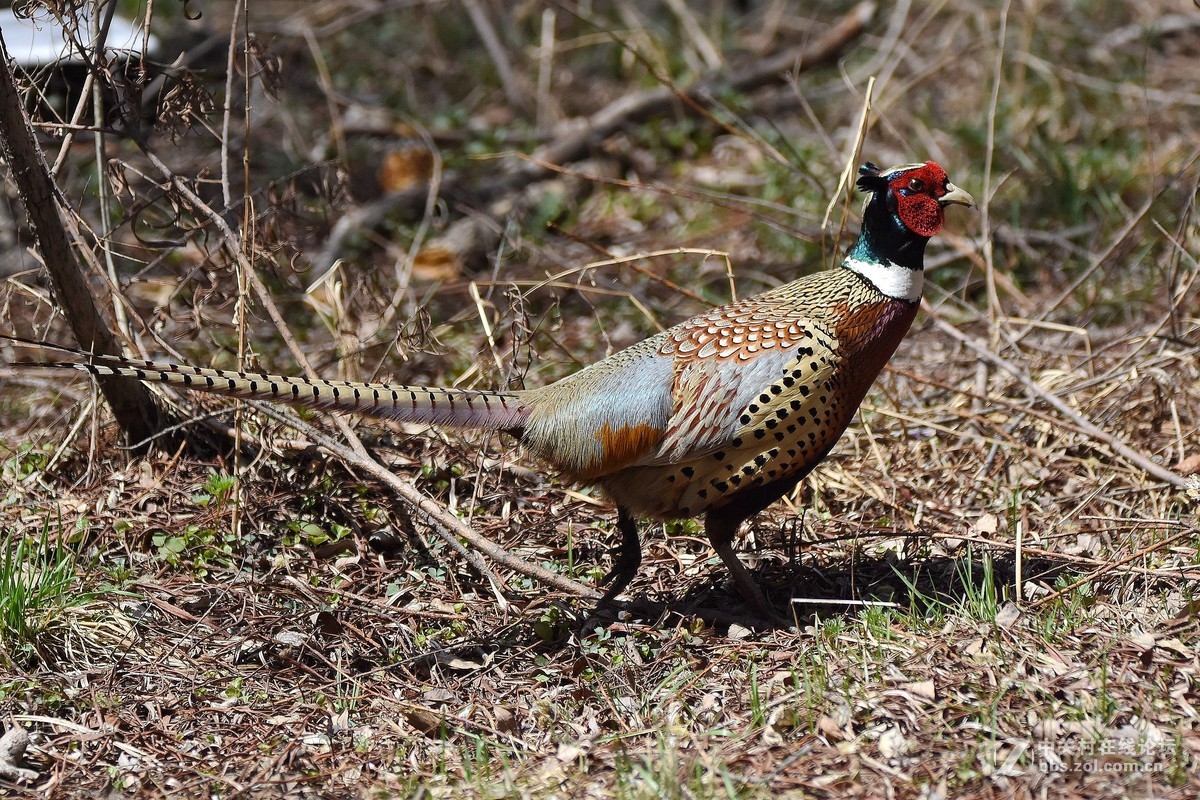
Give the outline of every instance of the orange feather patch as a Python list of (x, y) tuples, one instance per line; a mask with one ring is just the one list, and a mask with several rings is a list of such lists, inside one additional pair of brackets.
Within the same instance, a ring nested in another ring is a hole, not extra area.
[(663, 430), (645, 423), (613, 429), (610, 424), (606, 423), (595, 434), (596, 440), (600, 443), (602, 452), (600, 461), (588, 473), (592, 475), (599, 475), (618, 470), (631, 464), (654, 450), (662, 439)]

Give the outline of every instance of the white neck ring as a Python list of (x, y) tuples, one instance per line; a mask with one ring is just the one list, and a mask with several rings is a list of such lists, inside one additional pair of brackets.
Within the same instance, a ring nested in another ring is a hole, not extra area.
[(925, 273), (920, 269), (911, 269), (889, 261), (880, 262), (866, 261), (848, 257), (844, 263), (845, 267), (860, 275), (884, 295), (892, 299), (915, 302), (921, 299)]

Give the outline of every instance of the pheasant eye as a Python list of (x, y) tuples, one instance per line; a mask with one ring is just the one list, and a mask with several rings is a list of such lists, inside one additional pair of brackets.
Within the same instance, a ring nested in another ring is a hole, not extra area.
[(917, 192), (924, 192), (926, 189), (926, 184), (922, 179), (913, 177), (909, 182), (907, 187), (910, 191)]

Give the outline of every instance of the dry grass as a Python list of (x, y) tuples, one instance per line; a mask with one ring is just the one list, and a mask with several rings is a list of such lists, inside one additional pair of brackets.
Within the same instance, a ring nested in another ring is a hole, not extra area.
[[(646, 533), (646, 562), (630, 593), (662, 603), (590, 619), (588, 606), (505, 569), (481, 577), (380, 485), (333, 462), (271, 419), (247, 410), (239, 423), (256, 453), (236, 462), (179, 452), (127, 458), (89, 384), (0, 376), (1, 530), (26, 551), (0, 578), (25, 587), (65, 569), (71, 584), (18, 606), (0, 599), (0, 710), (33, 733), (33, 782), (3, 785), (12, 796), (615, 797), (1191, 797), (1198, 788), (1200, 673), (1195, 593), (1200, 497), (1139, 468), (1112, 441), (1178, 475), (1200, 472), (1196, 193), (1198, 25), (1168, 4), (983, 4), (884, 9), (840, 65), (753, 95), (718, 97), (712, 119), (674, 117), (625, 128), (568, 171), (521, 194), (522, 213), (500, 219), (505, 238), (474, 261), (456, 256), (453, 221), (488, 205), (463, 187), (497, 174), (505, 162), (468, 160), (469, 153), (534, 152), (536, 129), (654, 84), (651, 68), (683, 85), (715, 55), (737, 64), (762, 48), (807, 40), (845, 8), (802, 15), (788, 3), (760, 3), (744, 16), (721, 4), (614, 5), (582, 21), (560, 5), (553, 72), (538, 83), (542, 7), (490, 14), (502, 50), (489, 53), (455, 6), (420, 2), (356, 19), (349, 3), (251, 4), (284, 68), (278, 102), (256, 95), (249, 137), (256, 262), (311, 362), (330, 378), (386, 374), (407, 383), (541, 384), (730, 295), (726, 260), (689, 255), (551, 276), (608, 256), (688, 246), (730, 252), (739, 297), (833, 261), (833, 236), (817, 229), (856, 127), (866, 75), (879, 77), (864, 156), (885, 164), (932, 156), (988, 206), (984, 215), (956, 215), (929, 256), (938, 267), (924, 313), (836, 451), (796, 495), (758, 519), (741, 549), (779, 602), (796, 596), (797, 631), (745, 629), (722, 567), (691, 522)], [(355, 426), (381, 459), (512, 553), (590, 584), (606, 567), (615, 516), (587, 492), (540, 480), (508, 443), (372, 424)], [(177, 347), (193, 362), (229, 366), (239, 342), (236, 270), (214, 234), (188, 235), (189, 247), (153, 250), (147, 230), (184, 230), (198, 211), (170, 221), (162, 195), (139, 219), (141, 243), (124, 224), (111, 237), (124, 255), (133, 314), (152, 323), (145, 349)], [(442, 219), (364, 204), (411, 169), (453, 186)], [(64, 336), (35, 274), (4, 285), (5, 328)], [(329, 236), (331, 220), (369, 208), (339, 251), (349, 259), (318, 292), (302, 295), (314, 276), (292, 271)], [(289, 368), (280, 333), (252, 313), (243, 334), (266, 366)], [(217, 162), (214, 139), (194, 133), (170, 159), (181, 175)], [(1018, 367), (1014, 375), (979, 357), (939, 321)], [(1127, 27), (1147, 18), (1175, 20), (1161, 35)], [(116, 140), (111, 157), (146, 166), (134, 147)], [(236, 421), (224, 403), (201, 403), (227, 424)], [(154, 195), (130, 170), (131, 192)], [(440, 157), (412, 156), (434, 141)]]

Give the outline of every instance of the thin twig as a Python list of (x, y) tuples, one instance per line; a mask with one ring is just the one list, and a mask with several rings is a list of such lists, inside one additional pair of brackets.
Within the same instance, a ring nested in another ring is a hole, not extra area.
[(1007, 372), (1023, 385), (1027, 391), (1049, 404), (1094, 440), (1105, 444), (1118, 455), (1160, 480), (1182, 488), (1187, 485), (1184, 478), (1156, 463), (1115, 436), (1102, 429), (1080, 414), (1067, 403), (1037, 383), (1021, 368), (997, 354), (985, 343), (959, 330), (938, 316), (927, 304), (922, 304), (931, 316), (936, 327), (972, 350), (995, 366)]
[(226, 208), (232, 207), (233, 200), (230, 177), (230, 161), (229, 144), (231, 137), (232, 105), (234, 95), (233, 82), (236, 75), (237, 32), (242, 19), (241, 13), (244, 0), (236, 0), (231, 18), (227, 52), (225, 94), (222, 117), (222, 130), (220, 138), (220, 155), (222, 198)]
[[(454, 549), (469, 561), (483, 575), (488, 576), (493, 574), (479, 554), (485, 555), (493, 562), (555, 588), (586, 598), (600, 598), (599, 592), (578, 582), (517, 557), (463, 523), (444, 505), (427, 496), (367, 455), (351, 449), (333, 440), (317, 429), (267, 404), (254, 404), (260, 412), (294, 429), (348, 465), (363, 470), (386, 484), (408, 505), (414, 510)], [(462, 538), (471, 545), (471, 549), (465, 549), (457, 539)]]
[(1185, 527), (1182, 531), (1163, 540), (1157, 540), (1150, 544), (1114, 561), (1108, 561), (1087, 575), (1058, 590), (1047, 595), (1030, 604), (1029, 609), (1037, 608), (1046, 604), (1073, 591), (1077, 588), (1144, 556), (1150, 553), (1159, 552), (1164, 550), (1180, 540), (1194, 538), (1197, 532), (1195, 528)]
[[(111, 186), (108, 179), (105, 127), (103, 123), (106, 116), (102, 85), (98, 79), (91, 83), (93, 115), (96, 126), (93, 139), (97, 176), (96, 184), (100, 217), (100, 231), (97, 240), (112, 287), (120, 286), (112, 247), (112, 209)], [(89, 21), (91, 39), (90, 46), (95, 63), (99, 65), (105, 64), (104, 52), (105, 42), (116, 7), (116, 1), (96, 0)], [(128, 321), (123, 303), (118, 299), (113, 299), (114, 325), (122, 333), (128, 330)], [(102, 23), (100, 14), (102, 9), (106, 13)]]
[(485, 10), (477, 0), (460, 0), (465, 8), (499, 76), (508, 103), (514, 108), (523, 109), (527, 107), (525, 94), (517, 84), (517, 80), (507, 53), (502, 44)]
[(552, 101), (550, 94), (553, 66), (555, 42), (555, 29), (557, 17), (554, 8), (547, 8), (543, 10), (541, 21), (541, 38), (539, 50), (536, 97), (536, 129), (540, 135), (547, 133), (551, 124), (552, 111), (551, 107)]
[[(1003, 71), (1008, 19), (1012, 0), (1006, 0), (1001, 8), (992, 89), (989, 102), (985, 151), (983, 199), (980, 204), (982, 237), (982, 248), (985, 270), (985, 284), (987, 293), (989, 318), (995, 323), (1001, 312), (999, 297), (997, 293), (993, 246), (991, 240), (991, 227), (990, 210), (992, 195), (992, 171), (995, 148), (995, 138), (996, 118), (1001, 85), (1004, 77)], [(998, 327), (992, 327), (995, 332), (992, 343), (994, 348), (998, 340)]]
[(855, 135), (849, 143), (847, 156), (843, 161), (843, 168), (824, 215), (821, 225), (822, 230), (825, 230), (836, 206), (845, 200), (845, 193), (852, 182), (852, 177), (855, 173), (868, 126), (873, 99), (875, 83), (875, 76), (869, 76), (863, 95), (862, 107)]

